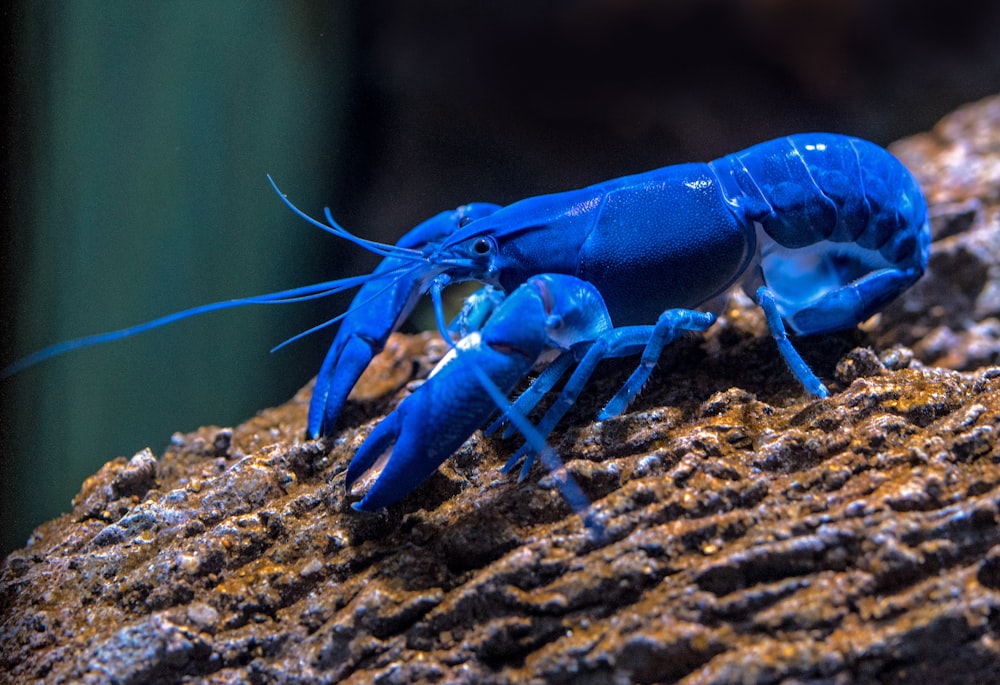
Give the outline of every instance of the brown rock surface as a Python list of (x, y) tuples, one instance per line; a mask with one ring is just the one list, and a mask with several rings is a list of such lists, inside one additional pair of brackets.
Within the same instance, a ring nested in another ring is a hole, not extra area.
[[(1000, 368), (992, 367), (1000, 355), (1000, 97), (959, 110), (930, 132), (892, 147), (919, 177), (932, 204), (935, 238), (929, 275), (878, 319), (859, 330), (799, 345), (834, 393), (828, 400), (808, 400), (783, 366), (757, 310), (739, 299), (707, 336), (689, 338), (669, 349), (647, 390), (624, 418), (587, 423), (628, 371), (629, 361), (610, 363), (551, 440), (607, 525), (608, 540), (593, 540), (563, 502), (550, 477), (537, 471), (522, 484), (498, 471), (517, 442), (477, 438), (405, 501), (378, 515), (350, 511), (343, 487), (345, 465), (373, 425), (407, 390), (375, 400), (382, 389), (361, 388), (344, 416), (347, 427), (331, 440), (303, 441), (308, 385), (289, 402), (232, 429), (207, 428), (177, 437), (160, 458), (147, 451), (114, 460), (85, 482), (71, 512), (38, 528), (27, 547), (8, 556), (0, 572), (0, 678), (6, 681), (153, 683), (170, 682), (672, 682), (1000, 682), (1000, 449)], [(389, 361), (398, 388), (416, 366), (398, 353), (415, 342), (403, 338)]]

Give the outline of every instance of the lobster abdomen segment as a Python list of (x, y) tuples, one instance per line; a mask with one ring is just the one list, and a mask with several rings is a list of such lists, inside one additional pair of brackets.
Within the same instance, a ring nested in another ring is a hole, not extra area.
[(930, 239), (924, 240), (920, 230), (926, 221), (926, 205), (915, 179), (897, 159), (880, 147), (859, 138), (823, 133), (809, 133), (784, 137), (756, 145), (710, 163), (718, 173), (730, 173), (743, 196), (730, 199), (741, 206), (748, 220), (760, 224), (767, 236), (784, 248), (807, 248), (824, 242), (849, 243), (855, 247), (877, 253), (888, 263), (900, 267), (926, 262), (926, 250)]

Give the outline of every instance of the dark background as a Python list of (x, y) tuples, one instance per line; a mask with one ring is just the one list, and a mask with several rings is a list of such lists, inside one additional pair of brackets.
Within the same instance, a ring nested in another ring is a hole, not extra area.
[[(852, 133), (882, 144), (926, 129), (957, 105), (1000, 91), (1000, 4), (990, 1), (893, 0), (636, 0), (510, 1), (491, 9), (481, 3), (380, 1), (279, 3), (232, 1), (143, 4), (114, 0), (66, 3), (22, 1), (3, 10), (8, 84), (4, 147), (1, 364), (59, 340), (115, 329), (201, 303), (260, 293), (368, 271), (376, 260), (291, 216), (265, 183), (268, 172), (302, 209), (317, 216), (327, 204), (342, 224), (368, 237), (391, 241), (436, 211), (474, 200), (508, 202), (674, 163), (706, 160), (782, 134), (810, 129)], [(107, 460), (149, 446), (160, 457), (173, 431), (236, 423), (287, 398), (315, 373), (333, 332), (327, 331), (269, 356), (272, 345), (344, 309), (344, 299), (313, 306), (260, 307), (209, 315), (135, 338), (54, 359), (0, 383), (0, 554), (22, 545), (37, 524), (66, 510), (81, 481)]]

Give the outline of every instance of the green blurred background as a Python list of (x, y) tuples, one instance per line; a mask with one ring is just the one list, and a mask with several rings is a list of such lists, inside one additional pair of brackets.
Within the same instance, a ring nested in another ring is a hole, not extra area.
[[(389, 0), (330, 2), (68, 0), (13, 3), (3, 10), (8, 87), (3, 195), (1, 365), (52, 342), (118, 328), (206, 302), (266, 292), (370, 270), (375, 259), (293, 218), (263, 177), (268, 172), (301, 208), (316, 215), (327, 204), (345, 227), (390, 242), (428, 215), (473, 199), (506, 202), (683, 161), (708, 159), (783, 133), (818, 129), (854, 133), (881, 143), (925, 129), (962, 102), (1000, 91), (1000, 4), (990, 2), (819, 0), (587, 0), (545, 3), (513, 0), (490, 10), (477, 3)], [(262, 408), (282, 402), (314, 374), (333, 335), (329, 331), (268, 356), (271, 346), (343, 309), (344, 299), (317, 305), (248, 308), (196, 318), (122, 342), (68, 354), (0, 383), (0, 555), (24, 544), (35, 525), (66, 510), (81, 481), (110, 459), (149, 447), (160, 457), (173, 432), (238, 423)]]

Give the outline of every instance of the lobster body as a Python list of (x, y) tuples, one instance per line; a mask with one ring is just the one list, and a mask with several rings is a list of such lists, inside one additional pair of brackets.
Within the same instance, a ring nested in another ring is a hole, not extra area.
[[(497, 255), (493, 266), (499, 270), (498, 285), (508, 293), (539, 272), (569, 274), (596, 285), (618, 326), (653, 322), (663, 310), (674, 307), (694, 307), (725, 291), (742, 272), (753, 255), (754, 239), (737, 214), (723, 201), (718, 180), (706, 164), (683, 164), (614, 180), (579, 190), (537, 197), (510, 204), (474, 226), (485, 235), (492, 235), (497, 243)], [(462, 240), (463, 234), (454, 234), (451, 240)], [(480, 281), (486, 274), (474, 275)]]
[(748, 266), (757, 254), (765, 282), (777, 291), (783, 316), (791, 316), (804, 301), (850, 283), (863, 275), (883, 268), (901, 275), (883, 297), (870, 298), (852, 321), (805, 322), (792, 328), (801, 333), (818, 333), (854, 326), (919, 278), (926, 264), (929, 242), (924, 201), (915, 180), (893, 156), (867, 141), (831, 134), (800, 134), (763, 143), (706, 164), (681, 164), (605, 182), (579, 190), (536, 197), (513, 203), (457, 231), (442, 246), (442, 252), (481, 236), (496, 241), (495, 257), (472, 264), (463, 277), (490, 282), (509, 292), (537, 273), (566, 273), (595, 284), (618, 326), (653, 322), (665, 308), (702, 306), (743, 278), (756, 285), (761, 276)]

